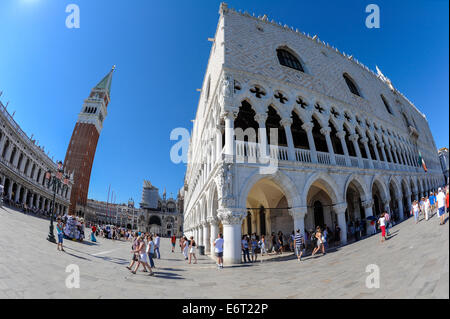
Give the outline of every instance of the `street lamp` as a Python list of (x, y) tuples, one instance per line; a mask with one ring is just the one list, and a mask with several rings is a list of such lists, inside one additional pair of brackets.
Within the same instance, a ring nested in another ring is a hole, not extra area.
[(60, 160), (57, 164), (58, 166), (56, 174), (52, 173), (50, 170), (46, 172), (45, 178), (47, 181), (47, 186), (48, 188), (52, 187), (53, 191), (53, 200), (51, 204), (50, 221), (49, 232), (47, 240), (53, 243), (57, 243), (54, 234), (54, 226), (53, 226), (56, 195), (57, 192), (62, 189), (63, 191), (68, 188), (68, 180), (69, 176), (64, 173), (63, 165)]

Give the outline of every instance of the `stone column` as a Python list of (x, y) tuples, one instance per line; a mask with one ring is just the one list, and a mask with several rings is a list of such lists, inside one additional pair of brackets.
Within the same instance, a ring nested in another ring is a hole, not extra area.
[(203, 244), (205, 247), (205, 254), (210, 252), (210, 242), (211, 244), (210, 237), (210, 227), (208, 222), (206, 221), (205, 220), (202, 224), (203, 230)]
[(350, 141), (353, 143), (354, 148), (356, 152), (356, 155), (358, 159), (359, 165), (359, 167), (363, 167), (362, 161), (362, 157), (358, 142), (359, 136), (360, 135), (356, 134), (356, 133), (349, 136)]
[(380, 146), (382, 153), (383, 159), (385, 163), (385, 167), (388, 168), (389, 166), (388, 167), (388, 162), (385, 151), (384, 146), (386, 145), (382, 142), (378, 144)]
[(8, 190), (8, 199), (11, 200), (12, 198), (12, 192), (13, 182), (14, 181), (10, 180), (10, 184)]
[(199, 246), (204, 246), (203, 237), (203, 224), (200, 224), (198, 227), (198, 242), (197, 242)]
[(337, 216), (338, 224), (339, 228), (341, 229), (340, 234), (340, 239), (341, 245), (345, 245), (347, 242), (347, 224), (345, 218), (345, 211), (347, 207), (347, 203), (340, 203), (342, 204), (337, 204), (333, 207)]
[(223, 113), (223, 117), (225, 118), (225, 154), (229, 156), (234, 156), (234, 119), (236, 118), (237, 114), (237, 113), (229, 111), (227, 111)]
[(365, 138), (361, 138), (361, 142), (363, 143), (367, 157), (369, 160), (369, 167), (372, 168), (374, 167), (373, 164), (371, 155), (370, 150), (368, 144), (368, 138), (364, 137)]
[(345, 157), (345, 161), (347, 166), (351, 166), (351, 163), (348, 150), (345, 139), (346, 132), (344, 130), (340, 130), (336, 135), (340, 140), (344, 153)]
[[(25, 154), (23, 154), (23, 156), (21, 164), (19, 170), (24, 173), (25, 173), (24, 170), (24, 168), (26, 164), (27, 158)], [(45, 176), (45, 173), (44, 174)]]
[(400, 166), (401, 163), (399, 158), (397, 154), (397, 148), (392, 146), (391, 147), (391, 151), (397, 164), (399, 164)]
[(23, 199), (22, 204), (27, 204), (28, 207), (27, 199), (28, 195), (28, 190), (26, 187), (24, 190), (24, 195)]
[(335, 153), (334, 152), (330, 137), (331, 128), (329, 127), (325, 127), (320, 130), (320, 133), (325, 136), (327, 145), (328, 151), (330, 155), (330, 159), (331, 165), (336, 165)]
[(392, 150), (391, 152), (391, 147), (388, 143), (386, 146), (388, 151), (388, 155), (387, 153), (390, 162), (393, 163), (394, 163), (393, 159)]
[(20, 155), (21, 152), (20, 151), (17, 147), (16, 149), (16, 152), (12, 163), (13, 167), (17, 167), (18, 162)]
[(374, 227), (371, 225), (369, 220), (367, 220), (367, 217), (372, 216), (373, 216), (373, 204), (372, 200), (368, 199), (370, 200), (365, 200), (363, 203), (364, 211), (365, 209), (366, 223), (366, 234), (368, 235), (372, 235), (374, 232)]
[(293, 141), (292, 133), (291, 131), (292, 119), (288, 118), (289, 119), (284, 119), (281, 121), (281, 125), (284, 127), (287, 140), (288, 148), (288, 156), (290, 161), (294, 161), (296, 160), (295, 153), (295, 149)]
[(214, 251), (214, 241), (217, 239), (219, 231), (219, 222), (216, 218), (212, 217), (208, 217), (208, 219), (207, 220), (210, 226), (210, 241), (211, 253), (215, 252)]
[(404, 195), (407, 196), (407, 203), (408, 205), (407, 210), (410, 211), (412, 207), (411, 194), (412, 193), (408, 193)]
[(216, 154), (215, 161), (217, 161), (218, 160), (220, 156), (224, 145), (222, 145), (222, 132), (225, 126), (217, 124), (219, 125), (216, 125)]
[(218, 210), (218, 216), (221, 220), (223, 225), (224, 234), (224, 263), (231, 264), (237, 264), (242, 262), (241, 254), (241, 228), (242, 222), (246, 215), (245, 209), (222, 208)]
[(263, 157), (270, 156), (270, 152), (268, 152), (268, 143), (266, 127), (265, 123), (267, 119), (268, 115), (266, 114), (261, 114), (259, 113), (255, 115), (255, 119), (258, 123), (258, 144), (260, 153), (260, 157)]
[(399, 217), (400, 221), (404, 220), (403, 203), (403, 202), (402, 198), (401, 198), (397, 200), (397, 203), (399, 211)]
[(295, 208), (291, 208), (288, 213), (292, 216), (294, 224), (294, 230), (296, 233), (297, 229), (299, 229), (301, 234), (304, 236), (305, 229), (304, 222), (304, 217), (306, 216), (307, 212), (307, 207), (297, 207)]
[(311, 154), (311, 160), (313, 163), (317, 163), (318, 161), (317, 157), (317, 153), (313, 136), (312, 132), (313, 124), (312, 122), (308, 122), (303, 124), (302, 127), (305, 131), (307, 134), (308, 141), (309, 147)]
[(380, 160), (380, 155), (378, 151), (377, 144), (376, 140), (374, 139), (372, 139), (371, 142), (372, 145), (375, 153), (376, 159), (378, 162), (382, 162)]
[(20, 189), (21, 191), (22, 186), (18, 184), (16, 190), (15, 196), (14, 198), (14, 202), (18, 202), (20, 194)]
[(5, 143), (7, 138), (5, 134), (4, 133), (0, 141), (0, 156), (1, 156), (3, 149)]
[(391, 215), (390, 206), (390, 198), (389, 198), (384, 201), (383, 202), (383, 209)]

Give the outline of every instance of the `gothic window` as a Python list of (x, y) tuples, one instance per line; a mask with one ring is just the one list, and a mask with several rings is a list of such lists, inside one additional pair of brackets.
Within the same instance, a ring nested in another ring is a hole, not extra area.
[[(256, 112), (252, 109), (251, 105), (246, 101), (243, 101), (239, 109), (238, 115), (235, 120), (234, 123), (234, 127), (235, 129), (240, 128), (244, 131), (244, 133), (247, 128), (253, 128), (256, 135), (255, 138), (255, 142), (258, 138), (258, 130), (259, 126), (255, 119)], [(246, 134), (244, 137), (244, 141), (248, 141), (248, 137)], [(224, 142), (223, 140), (223, 144), (224, 146)]]
[(345, 140), (346, 142), (349, 155), (349, 156), (356, 157), (356, 151), (355, 149), (352, 140), (351, 142), (349, 138), (350, 134), (349, 131), (346, 126), (345, 124), (343, 127), (343, 130), (346, 132), (345, 136)]
[(387, 101), (383, 95), (380, 95), (383, 102), (385, 106), (387, 111), (391, 114), (393, 114), (393, 113), (390, 106)]
[(292, 54), (286, 50), (284, 49), (277, 49), (277, 54), (279, 62), (282, 65), (299, 71), (304, 72), (304, 69), (301, 64), (299, 60)]
[(22, 153), (19, 158), (17, 166), (17, 168), (21, 169), (20, 168), (23, 158), (23, 153)]
[(17, 147), (14, 147), (10, 157), (10, 160), (9, 160), (12, 165), (17, 149), (15, 148)]
[(312, 118), (313, 127), (312, 132), (316, 148), (317, 151), (324, 152), (328, 152), (328, 149), (325, 136), (320, 132), (321, 128), (320, 124), (319, 123), (314, 116)]
[(241, 86), (239, 82), (235, 80), (234, 81), (234, 93), (236, 93), (236, 91), (240, 91), (241, 90)]
[(9, 140), (7, 140), (4, 146), (2, 154), (2, 157), (5, 158), (5, 156), (10, 144)]
[(361, 96), (357, 87), (352, 79), (345, 73), (344, 72), (343, 76), (348, 87), (351, 92), (352, 93), (358, 96)]
[(328, 122), (330, 129), (331, 127), (330, 137), (332, 144), (335, 155), (336, 154), (344, 155), (344, 153), (340, 139), (336, 136), (337, 132), (336, 128), (335, 127), (331, 121)]
[(404, 122), (407, 127), (411, 126), (411, 125), (407, 117), (403, 112), (402, 115), (403, 116)]
[[(268, 116), (266, 122), (266, 129), (268, 141), (269, 144), (281, 146), (287, 146), (287, 141), (285, 132), (284, 127), (280, 124), (281, 118), (278, 114), (276, 110), (271, 106), (269, 106), (268, 111)], [(277, 129), (278, 131), (278, 144), (276, 144), (276, 142), (271, 140), (271, 129)]]
[(295, 148), (305, 149), (309, 149), (309, 145), (306, 131), (302, 128), (303, 123), (299, 117), (296, 112), (292, 111), (292, 119), (293, 121), (291, 126), (291, 130), (293, 139), (293, 143)]

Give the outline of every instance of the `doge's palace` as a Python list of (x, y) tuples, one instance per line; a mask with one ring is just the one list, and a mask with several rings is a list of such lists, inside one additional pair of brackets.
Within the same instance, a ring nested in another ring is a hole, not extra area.
[[(212, 242), (220, 231), (224, 236), (224, 263), (241, 263), (240, 235), (252, 233), (269, 236), (273, 231), (289, 234), (296, 228), (303, 232), (319, 226), (341, 227), (341, 243), (347, 243), (347, 226), (357, 222), (365, 225), (369, 234), (372, 228), (367, 226), (367, 218), (387, 210), (397, 222), (403, 220), (410, 209), (411, 201), (436, 188), (443, 182), (437, 150), (426, 118), (413, 103), (400, 93), (377, 66), (375, 73), (351, 56), (341, 52), (316, 36), (311, 37), (290, 27), (269, 20), (267, 16), (257, 17), (235, 11), (222, 2), (220, 9), (220, 16), (205, 75), (191, 138), (185, 182), (184, 213), (184, 232), (195, 237), (199, 245), (204, 245), (207, 253), (212, 251)], [(418, 164), (420, 155), (424, 159), (427, 169)]]

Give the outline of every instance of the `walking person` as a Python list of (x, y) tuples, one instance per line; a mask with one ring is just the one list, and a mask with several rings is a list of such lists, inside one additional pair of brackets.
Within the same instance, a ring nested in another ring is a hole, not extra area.
[(57, 250), (60, 251), (65, 251), (63, 248), (63, 225), (61, 220), (62, 219), (58, 217), (57, 222), (56, 228), (57, 232), (58, 239)]
[(156, 234), (155, 243), (155, 250), (157, 257), (157, 259), (160, 259), (160, 239), (159, 234)]
[(146, 252), (148, 256), (149, 260), (150, 268), (155, 268), (155, 265), (153, 259), (155, 252), (155, 244), (154, 244), (152, 235), (149, 234), (147, 237), (147, 241), (148, 241)]
[(386, 212), (383, 212), (378, 220), (378, 224), (380, 225), (381, 233), (381, 242), (384, 242), (386, 238), (386, 230), (385, 226), (386, 220), (385, 218)]
[(420, 209), (419, 204), (417, 200), (414, 200), (413, 204), (412, 205), (412, 214), (414, 215), (415, 223), (417, 224), (419, 221), (419, 217)]
[(277, 252), (277, 240), (274, 232), (272, 232), (271, 237), (271, 242), (272, 246), (271, 251), (272, 253)]
[(281, 254), (284, 252), (284, 245), (283, 238), (283, 234), (280, 230), (278, 233), (277, 242), (278, 253)]
[(258, 239), (255, 234), (255, 237), (251, 239), (250, 244), (251, 244), (252, 258), (252, 262), (256, 262), (257, 260), (258, 248), (259, 250), (258, 243)]
[(137, 247), (134, 252), (138, 253), (138, 262), (134, 270), (130, 271), (135, 275), (140, 265), (142, 265), (144, 269), (142, 270), (146, 273), (148, 268), (149, 272), (149, 275), (152, 276), (154, 275), (149, 264), (147, 262), (147, 258), (146, 247), (144, 239), (144, 235), (140, 235), (138, 238), (138, 243)]
[(176, 236), (174, 235), (172, 236), (171, 236), (172, 252), (173, 253), (174, 253), (176, 242)]
[(249, 243), (248, 245), (247, 235), (245, 235), (242, 237), (241, 244), (241, 248), (243, 253), (244, 263), (249, 262), (251, 262), (249, 252)]
[(297, 229), (294, 238), (294, 242), (295, 252), (297, 256), (298, 261), (301, 261), (301, 258), (303, 254), (304, 246), (305, 248), (304, 242), (304, 238), (300, 231), (300, 229)]
[(391, 221), (391, 216), (386, 212), (384, 212), (385, 224), (386, 225), (385, 228), (387, 236), (391, 236), (390, 235), (389, 229), (391, 225), (390, 219)]
[(138, 263), (138, 253), (135, 251), (137, 247), (138, 242), (137, 238), (138, 239), (137, 233), (133, 233), (132, 242), (132, 259), (129, 265), (129, 266), (125, 267), (131, 271), (133, 266), (137, 261)]
[(189, 239), (188, 241), (187, 237), (183, 237), (182, 249), (184, 257), (185, 257), (185, 260), (188, 260), (188, 255), (189, 247), (190, 243), (189, 245)]
[(425, 220), (428, 221), (428, 220), (431, 215), (431, 205), (430, 200), (428, 196), (426, 196), (425, 199), (424, 209), (425, 211)]
[(433, 217), (436, 210), (436, 197), (434, 192), (430, 192), (429, 200), (431, 208), (431, 213), (430, 218)]
[(437, 200), (438, 212), (440, 220), (440, 225), (442, 225), (444, 224), (444, 220), (446, 207), (446, 196), (442, 190), (442, 188), (439, 188), (438, 191)]
[(192, 235), (190, 238), (189, 253), (189, 262), (187, 263), (191, 264), (192, 257), (194, 257), (195, 261), (194, 264), (197, 264), (197, 258), (195, 254), (195, 248), (196, 244), (194, 239)]
[(264, 256), (264, 254), (267, 254), (265, 240), (265, 236), (263, 235), (262, 234), (261, 238), (258, 243), (259, 246), (261, 251), (261, 256)]
[(214, 242), (214, 246), (215, 252), (217, 259), (217, 263), (218, 269), (222, 269), (223, 267), (223, 246), (224, 242), (222, 233), (219, 233), (218, 237)]
[(314, 256), (321, 248), (322, 250), (323, 255), (325, 255), (325, 251), (323, 243), (323, 237), (322, 232), (320, 226), (317, 226), (316, 229), (315, 236), (314, 236), (316, 240), (316, 248), (313, 249), (312, 256)]

